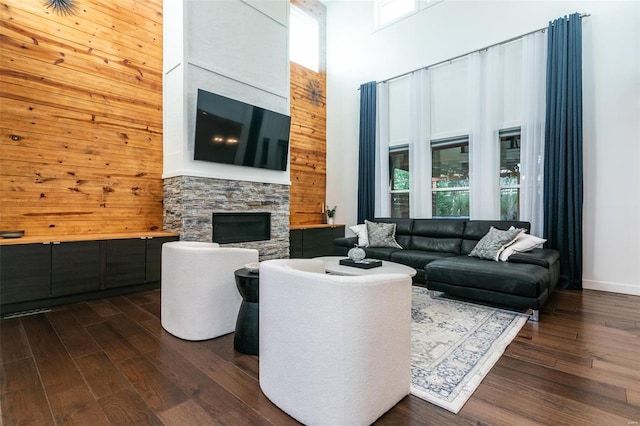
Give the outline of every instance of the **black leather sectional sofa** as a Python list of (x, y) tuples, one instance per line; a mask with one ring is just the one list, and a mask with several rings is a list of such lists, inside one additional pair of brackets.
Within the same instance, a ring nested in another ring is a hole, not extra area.
[[(453, 296), (516, 309), (532, 309), (532, 319), (537, 320), (538, 313), (557, 285), (560, 271), (559, 254), (556, 250), (537, 248), (529, 252), (512, 254), (506, 262), (481, 259), (468, 256), (475, 246), (489, 231), (491, 227), (506, 230), (512, 227), (530, 229), (530, 223), (519, 221), (487, 221), (456, 219), (426, 219), (378, 218), (374, 222), (396, 223), (396, 241), (403, 248), (377, 247), (365, 247), (367, 258), (386, 260), (411, 266), (418, 271), (413, 283), (424, 286), (433, 291), (440, 291)], [(357, 236), (334, 239), (335, 255), (345, 255), (357, 242)]]

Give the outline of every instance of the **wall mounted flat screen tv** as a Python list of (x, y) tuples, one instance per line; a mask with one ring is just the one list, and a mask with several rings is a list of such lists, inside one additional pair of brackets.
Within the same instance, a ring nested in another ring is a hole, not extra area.
[(282, 114), (199, 89), (197, 96), (197, 105), (194, 156), (194, 160), (205, 161), (285, 171), (287, 167), (291, 117)]

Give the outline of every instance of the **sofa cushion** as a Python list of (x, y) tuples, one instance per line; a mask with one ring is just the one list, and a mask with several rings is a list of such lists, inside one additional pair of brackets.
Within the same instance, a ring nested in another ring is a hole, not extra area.
[(398, 248), (378, 247), (366, 247), (365, 250), (367, 259), (368, 258), (383, 260), (390, 260), (392, 253), (403, 250)]
[(557, 250), (549, 249), (535, 249), (531, 251), (522, 253), (516, 253), (510, 256), (508, 260), (509, 263), (522, 263), (533, 264), (548, 268), (559, 260), (560, 254)]
[(381, 223), (365, 221), (370, 247), (379, 247), (402, 248), (395, 239), (396, 225), (395, 223)]
[(343, 247), (349, 249), (354, 247), (358, 242), (358, 238), (356, 237), (338, 237), (340, 238), (335, 238), (333, 241), (334, 246), (339, 247)]
[(380, 223), (392, 223), (396, 225), (396, 236), (402, 235), (406, 235), (411, 236), (413, 232), (414, 219), (404, 218), (374, 218), (373, 222)]
[(436, 260), (429, 263), (425, 266), (425, 274), (427, 285), (432, 281), (464, 287), (476, 288), (528, 297), (536, 297), (548, 288), (550, 280), (549, 270), (541, 266), (532, 264), (505, 262), (496, 262), (463, 255)]
[(396, 232), (395, 238), (396, 242), (404, 249), (410, 248), (410, 245), (412, 237), (408, 235), (398, 235)]
[(411, 241), (410, 248), (414, 250), (421, 250), (433, 252), (440, 252), (454, 254), (460, 254), (460, 250), (462, 239), (460, 238), (437, 238), (418, 236), (414, 236)]
[(466, 220), (450, 219), (414, 219), (412, 231), (412, 236), (421, 236), (437, 238), (462, 238), (463, 236), (465, 224)]
[(432, 261), (448, 257), (457, 256), (456, 254), (440, 252), (433, 252), (418, 250), (412, 250), (398, 250), (390, 254), (390, 261), (406, 265), (416, 269), (424, 269), (426, 264)]
[(409, 248), (415, 250), (421, 250), (456, 254), (460, 254), (460, 249), (466, 220), (452, 219), (414, 219), (413, 230), (413, 234)]

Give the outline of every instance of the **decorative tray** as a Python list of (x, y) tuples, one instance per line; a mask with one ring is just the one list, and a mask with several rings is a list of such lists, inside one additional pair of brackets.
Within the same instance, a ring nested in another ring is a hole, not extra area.
[(369, 269), (382, 266), (382, 261), (373, 259), (364, 259), (359, 261), (355, 261), (348, 258), (344, 259), (340, 259), (338, 264), (342, 265), (364, 269)]

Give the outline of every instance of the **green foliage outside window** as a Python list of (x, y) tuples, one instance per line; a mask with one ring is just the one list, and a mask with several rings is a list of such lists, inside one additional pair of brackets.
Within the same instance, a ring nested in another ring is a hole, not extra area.
[(433, 192), (433, 198), (432, 213), (434, 217), (469, 217), (469, 190), (464, 190), (462, 191), (443, 191)]
[(501, 220), (519, 220), (519, 188), (504, 188), (510, 186), (516, 186), (519, 184), (519, 180), (518, 176), (500, 176), (500, 184), (502, 188), (500, 190)]
[(502, 189), (500, 194), (501, 210), (501, 220), (518, 220), (519, 190), (517, 189)]
[[(469, 190), (456, 190), (454, 191), (434, 191), (432, 198), (432, 215), (435, 217), (468, 217), (470, 213), (469, 206)], [(440, 189), (447, 188), (469, 188), (468, 171), (455, 168), (451, 168), (447, 170), (446, 178), (434, 180), (434, 188)], [(461, 177), (457, 179), (450, 177)]]
[(406, 170), (395, 168), (393, 171), (393, 190), (409, 190), (409, 172)]

